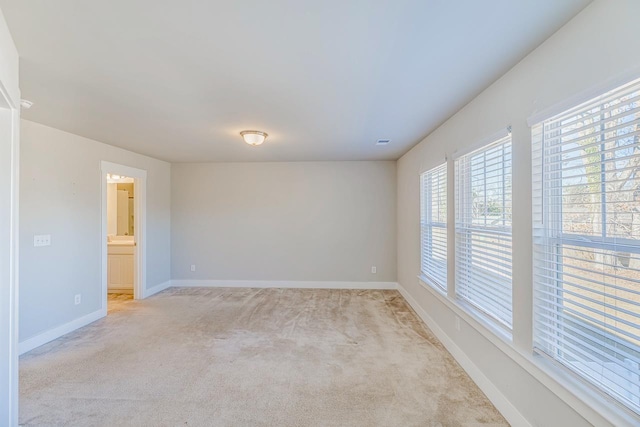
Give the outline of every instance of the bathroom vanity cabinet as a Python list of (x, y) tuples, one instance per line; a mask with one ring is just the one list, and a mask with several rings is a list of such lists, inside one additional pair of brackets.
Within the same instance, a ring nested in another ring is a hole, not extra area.
[(108, 292), (113, 293), (133, 293), (134, 267), (134, 257), (135, 243), (129, 243), (115, 242), (108, 244), (108, 263), (107, 267), (108, 277)]

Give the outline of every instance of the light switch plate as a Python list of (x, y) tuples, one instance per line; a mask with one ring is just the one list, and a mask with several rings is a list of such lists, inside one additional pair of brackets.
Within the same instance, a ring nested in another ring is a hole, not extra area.
[(51, 245), (51, 235), (47, 234), (49, 235), (34, 235), (34, 247), (49, 246)]

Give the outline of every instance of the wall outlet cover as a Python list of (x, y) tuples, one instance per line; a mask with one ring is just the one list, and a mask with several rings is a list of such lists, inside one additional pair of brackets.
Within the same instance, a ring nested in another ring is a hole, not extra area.
[(34, 235), (34, 247), (50, 246), (51, 244), (51, 236), (52, 235), (49, 234), (45, 235)]

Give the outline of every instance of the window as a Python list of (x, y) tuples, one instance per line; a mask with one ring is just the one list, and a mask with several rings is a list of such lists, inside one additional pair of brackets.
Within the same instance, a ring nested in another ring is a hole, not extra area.
[(505, 329), (510, 330), (512, 325), (512, 261), (511, 257), (512, 215), (512, 152), (510, 135), (506, 135), (484, 147), (460, 158), (455, 161), (456, 215), (456, 295), (462, 300), (469, 303), (489, 316)]
[(640, 413), (640, 95), (640, 79), (549, 119), (533, 127), (534, 287), (534, 347), (536, 351), (553, 359), (634, 410)]
[(427, 278), (429, 283), (446, 293), (447, 283), (447, 165), (445, 163), (426, 172), (421, 175), (421, 272)]

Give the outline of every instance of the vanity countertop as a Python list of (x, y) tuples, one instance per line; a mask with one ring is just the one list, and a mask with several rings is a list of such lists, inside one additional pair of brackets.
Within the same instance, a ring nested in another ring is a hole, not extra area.
[(135, 242), (133, 241), (110, 241), (112, 242), (107, 242), (108, 246), (135, 246)]

